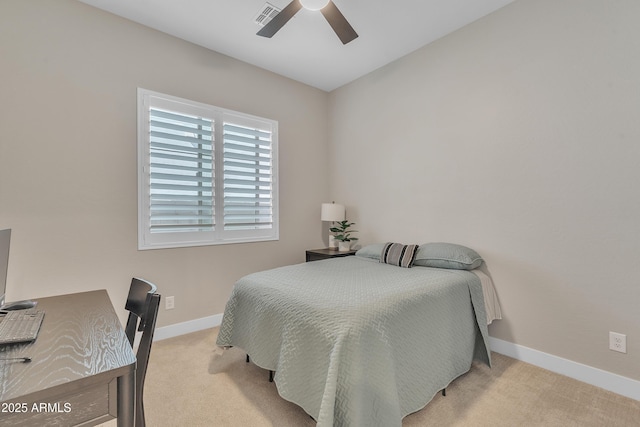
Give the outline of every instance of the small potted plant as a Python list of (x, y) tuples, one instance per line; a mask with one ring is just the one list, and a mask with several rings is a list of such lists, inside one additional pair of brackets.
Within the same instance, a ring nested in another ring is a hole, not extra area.
[(351, 233), (357, 232), (357, 230), (351, 230), (350, 227), (356, 224), (354, 223), (350, 223), (348, 220), (338, 221), (336, 226), (330, 228), (331, 232), (337, 233), (333, 238), (339, 242), (339, 251), (349, 251), (352, 243), (350, 243), (358, 240), (358, 238), (351, 236)]

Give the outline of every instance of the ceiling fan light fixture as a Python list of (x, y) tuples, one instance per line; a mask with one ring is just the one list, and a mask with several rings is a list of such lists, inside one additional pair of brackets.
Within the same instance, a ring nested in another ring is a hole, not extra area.
[(304, 8), (309, 10), (316, 11), (324, 8), (328, 4), (330, 0), (300, 0), (300, 2)]
[(291, 0), (289, 4), (286, 6), (267, 23), (256, 35), (269, 38), (274, 36), (300, 9), (304, 8), (315, 11), (319, 10), (336, 34), (342, 43), (346, 44), (358, 37), (358, 35), (332, 0)]

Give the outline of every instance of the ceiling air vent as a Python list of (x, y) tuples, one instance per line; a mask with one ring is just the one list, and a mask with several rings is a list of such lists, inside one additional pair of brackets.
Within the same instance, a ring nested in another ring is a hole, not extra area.
[(255, 17), (253, 21), (261, 26), (266, 25), (269, 21), (275, 17), (275, 16), (282, 10), (267, 2), (263, 6)]

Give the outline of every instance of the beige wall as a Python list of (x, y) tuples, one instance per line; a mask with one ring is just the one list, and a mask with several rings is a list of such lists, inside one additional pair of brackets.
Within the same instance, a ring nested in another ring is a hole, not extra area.
[[(107, 289), (122, 318), (130, 277), (139, 275), (155, 282), (164, 296), (175, 295), (176, 308), (170, 311), (160, 310), (159, 327), (221, 313), (236, 279), (252, 271), (304, 261), (304, 249), (323, 246), (319, 210), (321, 202), (328, 200), (328, 182), (318, 178), (327, 173), (327, 97), (326, 93), (166, 35), (75, 1), (1, 0), (0, 13), (0, 228), (13, 228), (8, 284), (10, 300), (102, 288)], [(145, 251), (137, 251), (136, 87), (148, 89), (273, 119), (279, 121), (280, 151), (280, 240), (275, 242)]]
[[(469, 245), (484, 255), (495, 281), (506, 317), (489, 328), (494, 337), (640, 380), (640, 273), (634, 268), (640, 251), (640, 200), (637, 188), (640, 176), (640, 44), (640, 4), (634, 0), (522, 0), (330, 94), (325, 93), (127, 21), (74, 1), (2, 0), (0, 10), (0, 228), (14, 228), (9, 279), (11, 300), (107, 287), (116, 306), (124, 301), (130, 277), (136, 274), (157, 282), (164, 295), (176, 295), (176, 310), (160, 312), (159, 327), (221, 313), (234, 281), (245, 273), (304, 260), (304, 248), (323, 245), (318, 203), (331, 200), (347, 204), (349, 219), (357, 221), (363, 244), (388, 240), (409, 242), (448, 241)], [(137, 86), (278, 120), (280, 133), (281, 240), (277, 242), (137, 252), (136, 127), (135, 106)], [(609, 330), (628, 334), (628, 355), (613, 353), (607, 349)]]
[[(640, 380), (640, 273), (637, 267), (640, 250), (640, 21), (640, 3), (635, 0), (520, 0), (469, 26), (330, 94), (330, 155), (332, 196), (348, 206), (349, 219), (357, 221), (363, 244), (388, 240), (415, 243), (446, 241), (470, 245), (484, 256), (495, 281), (505, 316), (489, 328), (494, 337)], [(628, 334), (628, 355), (608, 350), (608, 331)]]

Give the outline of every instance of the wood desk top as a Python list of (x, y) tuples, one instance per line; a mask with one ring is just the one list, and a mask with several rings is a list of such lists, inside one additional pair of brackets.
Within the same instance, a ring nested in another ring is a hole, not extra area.
[(112, 305), (106, 290), (99, 290), (37, 299), (36, 309), (45, 311), (44, 319), (37, 339), (33, 343), (5, 345), (0, 346), (0, 358), (15, 357), (29, 357), (33, 360), (29, 364), (18, 361), (0, 361), (0, 401), (5, 402), (10, 401), (30, 404), (73, 392), (127, 374), (135, 369), (136, 358)]

